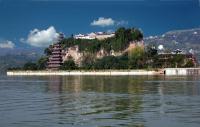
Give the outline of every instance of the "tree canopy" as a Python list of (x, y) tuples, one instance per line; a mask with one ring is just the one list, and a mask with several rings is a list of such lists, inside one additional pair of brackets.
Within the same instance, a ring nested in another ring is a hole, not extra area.
[(75, 63), (72, 59), (65, 61), (61, 67), (59, 68), (62, 70), (74, 70), (78, 68)]
[(100, 49), (104, 49), (109, 52), (109, 51), (113, 50), (116, 51), (120, 51), (126, 49), (128, 46), (130, 41), (138, 41), (143, 39), (143, 35), (141, 31), (135, 28), (129, 28), (127, 29), (123, 27), (122, 27), (118, 29), (117, 30), (114, 37), (108, 38), (104, 40), (92, 39), (94, 40), (80, 39), (75, 39), (72, 37), (66, 38), (61, 41), (61, 44), (63, 48), (68, 48), (77, 45), (79, 46), (79, 50), (82, 52), (84, 51), (92, 53), (94, 53), (100, 50)]

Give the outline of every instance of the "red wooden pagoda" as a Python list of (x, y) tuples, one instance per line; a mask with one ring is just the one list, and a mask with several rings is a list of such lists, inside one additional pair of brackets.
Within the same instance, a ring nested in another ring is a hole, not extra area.
[(64, 38), (64, 35), (62, 34), (60, 34), (58, 39), (56, 43), (53, 44), (51, 49), (52, 53), (49, 57), (48, 63), (48, 67), (46, 67), (50, 70), (58, 70), (63, 63), (63, 58), (62, 60), (63, 54), (61, 46), (61, 42)]

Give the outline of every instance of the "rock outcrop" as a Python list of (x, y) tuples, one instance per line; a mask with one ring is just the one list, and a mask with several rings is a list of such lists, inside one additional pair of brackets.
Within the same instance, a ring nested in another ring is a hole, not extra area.
[(72, 58), (75, 62), (76, 64), (80, 66), (81, 64), (82, 59), (83, 57), (83, 53), (79, 52), (79, 48), (77, 45), (72, 47), (67, 48), (65, 52), (65, 56), (63, 57), (63, 61), (67, 61), (67, 60)]
[[(105, 51), (107, 50), (101, 49), (97, 52), (94, 54), (90, 54), (96, 59), (100, 59), (106, 56), (120, 56), (125, 53), (129, 51), (131, 49), (135, 48), (136, 46), (140, 46), (144, 47), (144, 43), (143, 41), (137, 42), (134, 41), (130, 42), (129, 46), (124, 51), (120, 51), (116, 52), (117, 51), (112, 50), (109, 52)], [(75, 46), (67, 48), (65, 51), (65, 56), (63, 57), (63, 61), (66, 61), (70, 59), (73, 59), (75, 63), (79, 66), (81, 66), (82, 62), (84, 58), (84, 56), (87, 56), (88, 54), (89, 53), (80, 52), (78, 45), (75, 45)]]

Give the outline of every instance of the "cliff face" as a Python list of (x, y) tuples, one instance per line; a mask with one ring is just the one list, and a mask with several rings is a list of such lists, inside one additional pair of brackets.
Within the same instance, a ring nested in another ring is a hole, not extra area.
[[(82, 61), (84, 57), (84, 55), (88, 55), (88, 53), (81, 52), (80, 53), (79, 48), (77, 45), (66, 49), (65, 54), (64, 58), (63, 56), (63, 61), (66, 61), (72, 58), (77, 65), (80, 66), (81, 66)], [(104, 57), (104, 56), (108, 56), (111, 54), (107, 52), (103, 49), (102, 49), (94, 54), (92, 55), (94, 55), (96, 59), (100, 59)]]
[(100, 59), (106, 56), (109, 56), (111, 54), (109, 53), (103, 49), (101, 49), (101, 50), (97, 52), (95, 56), (96, 56), (97, 59)]
[(63, 56), (63, 61), (66, 61), (72, 58), (75, 62), (76, 64), (80, 66), (81, 64), (82, 59), (83, 57), (83, 53), (79, 52), (79, 48), (77, 45), (66, 49), (65, 54), (64, 58)]
[(81, 66), (82, 62), (84, 58), (84, 56), (88, 56), (86, 55), (91, 54), (96, 59), (100, 59), (106, 56), (120, 56), (127, 52), (131, 49), (135, 48), (136, 46), (140, 46), (144, 48), (144, 42), (142, 41), (138, 42), (132, 41), (126, 49), (122, 51), (116, 52), (113, 50), (111, 50), (108, 52), (105, 50), (101, 48), (98, 52), (94, 53), (82, 52), (80, 52), (79, 47), (76, 45), (72, 47), (67, 48), (65, 51), (65, 56), (63, 56), (63, 61), (66, 61), (70, 59), (73, 59), (75, 63), (79, 66)]

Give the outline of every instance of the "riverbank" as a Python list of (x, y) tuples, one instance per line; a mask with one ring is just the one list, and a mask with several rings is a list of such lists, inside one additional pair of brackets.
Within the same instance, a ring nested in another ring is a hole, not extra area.
[(116, 75), (162, 75), (162, 72), (160, 71), (155, 71), (139, 70), (125, 70), (127, 71), (121, 70), (123, 71), (119, 70), (104, 70), (100, 71), (102, 70), (96, 71), (48, 71), (44, 70), (46, 71), (8, 71), (7, 74), (9, 76), (26, 76), (30, 75), (34, 76), (49, 75), (64, 75), (68, 76), (73, 75), (71, 76), (76, 75), (110, 75), (110, 76), (114, 75), (118, 76)]

